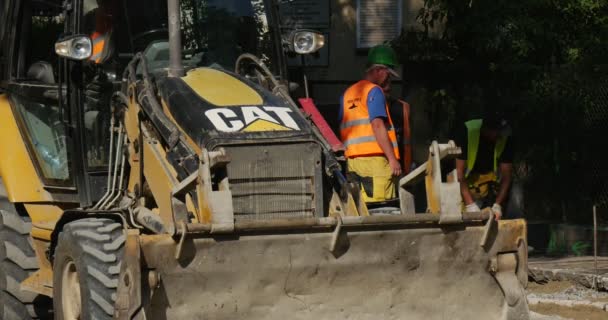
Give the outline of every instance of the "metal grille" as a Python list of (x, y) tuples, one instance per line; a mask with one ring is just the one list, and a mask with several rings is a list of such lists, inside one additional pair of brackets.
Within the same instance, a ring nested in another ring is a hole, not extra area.
[(315, 192), (316, 187), (320, 186), (321, 150), (316, 144), (308, 143), (304, 144), (230, 147), (226, 150), (231, 157), (231, 161), (228, 166), (228, 174), (233, 200), (235, 218), (243, 220), (262, 219), (274, 219), (296, 217), (312, 217), (319, 207), (319, 202), (322, 192)]

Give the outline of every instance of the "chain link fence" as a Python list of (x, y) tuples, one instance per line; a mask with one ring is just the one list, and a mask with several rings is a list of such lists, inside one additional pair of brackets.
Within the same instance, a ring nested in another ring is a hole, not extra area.
[(585, 156), (584, 161), (586, 165), (586, 169), (583, 174), (585, 183), (584, 188), (588, 189), (591, 195), (591, 200), (597, 205), (601, 207), (608, 205), (608, 172), (606, 154), (608, 150), (608, 137), (606, 137), (608, 121), (608, 77), (604, 77), (592, 90), (584, 118), (585, 136)]
[(520, 156), (516, 163), (515, 172), (518, 181), (524, 185), (525, 207), (526, 216), (531, 220), (542, 220), (558, 222), (588, 224), (592, 223), (592, 208), (595, 204), (599, 209), (598, 216), (600, 223), (608, 223), (608, 174), (606, 154), (608, 150), (608, 75), (597, 73), (583, 80), (571, 77), (565, 72), (565, 76), (560, 79), (561, 83), (549, 85), (548, 93), (539, 95), (538, 103), (546, 103), (548, 107), (531, 114), (515, 116), (519, 121), (518, 149)]

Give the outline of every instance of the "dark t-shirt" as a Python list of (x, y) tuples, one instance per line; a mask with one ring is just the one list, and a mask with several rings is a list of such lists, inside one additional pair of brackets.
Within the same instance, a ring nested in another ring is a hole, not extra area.
[(403, 144), (404, 118), (404, 109), (402, 104), (396, 99), (391, 97), (387, 97), (387, 101), (389, 106), (389, 111), (395, 130), (399, 147), (402, 148)]
[[(471, 173), (478, 173), (483, 174), (493, 171), (493, 163), (495, 143), (485, 140), (482, 135), (480, 137), (479, 146), (476, 159), (475, 164)], [(458, 159), (467, 160), (468, 150), (468, 131), (465, 125), (463, 124), (457, 133), (455, 141), (457, 145), (461, 147), (462, 152)], [(498, 163), (513, 163), (514, 151), (512, 140), (510, 137), (506, 143), (505, 148), (498, 160)]]

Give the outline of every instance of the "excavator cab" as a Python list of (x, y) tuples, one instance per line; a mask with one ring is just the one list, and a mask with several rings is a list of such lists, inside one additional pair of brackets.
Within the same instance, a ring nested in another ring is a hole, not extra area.
[[(5, 320), (46, 318), (52, 313), (56, 319), (162, 319), (187, 318), (309, 319), (446, 318), (528, 319), (528, 311), (523, 289), (526, 279), (526, 226), (524, 220), (494, 221), (490, 212), (462, 213), (455, 181), (441, 172), (440, 160), (451, 159), (460, 151), (457, 145), (432, 143), (427, 162), (399, 182), (399, 207), (372, 211), (361, 201), (360, 190), (344, 177), (343, 162), (313, 122), (292, 99), (286, 79), (285, 52), (304, 54), (314, 52), (324, 45), (323, 35), (306, 29), (284, 34), (280, 27), (277, 0), (70, 0), (4, 0), (0, 13), (0, 177), (0, 317)], [(425, 183), (429, 210), (416, 214), (407, 185)]]

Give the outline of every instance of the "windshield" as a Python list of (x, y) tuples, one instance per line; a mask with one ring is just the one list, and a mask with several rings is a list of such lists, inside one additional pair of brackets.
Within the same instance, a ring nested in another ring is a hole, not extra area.
[[(184, 67), (188, 68), (217, 65), (229, 70), (233, 70), (238, 56), (244, 53), (251, 53), (259, 57), (271, 68), (275, 53), (269, 27), (268, 10), (264, 0), (181, 0), (182, 51)], [(124, 1), (125, 18), (118, 22), (127, 32), (118, 34), (123, 39), (117, 40), (121, 52), (127, 51), (133, 53), (145, 50), (151, 69), (167, 68), (169, 58), (167, 0), (155, 0), (151, 1)]]

